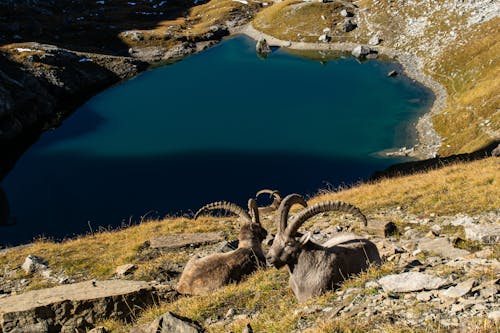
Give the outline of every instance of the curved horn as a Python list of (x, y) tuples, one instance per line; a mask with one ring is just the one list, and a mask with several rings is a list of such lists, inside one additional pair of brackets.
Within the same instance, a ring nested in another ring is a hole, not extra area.
[(214, 202), (206, 205), (200, 208), (196, 213), (194, 217), (195, 220), (201, 215), (209, 211), (214, 210), (218, 210), (218, 209), (227, 211), (237, 215), (251, 222), (253, 220), (248, 213), (243, 209), (237, 205), (233, 203), (225, 201), (217, 201), (219, 202)]
[(285, 231), (287, 227), (287, 221), (290, 208), (295, 204), (299, 204), (303, 206), (303, 207), (307, 207), (307, 203), (301, 195), (297, 194), (291, 194), (286, 196), (280, 204), (275, 218), (278, 219), (278, 233), (281, 233)]
[(287, 235), (292, 236), (296, 233), (299, 228), (305, 221), (314, 216), (320, 213), (330, 211), (338, 211), (343, 212), (350, 213), (357, 216), (363, 220), (365, 226), (367, 226), (367, 221), (366, 216), (362, 213), (360, 209), (353, 205), (344, 202), (338, 201), (327, 201), (318, 203), (302, 211), (297, 215), (296, 219), (292, 221), (286, 231)]
[(256, 198), (261, 195), (264, 194), (269, 194), (269, 195), (274, 197), (275, 200), (280, 200), (281, 202), (281, 196), (279, 191), (278, 190), (262, 189), (256, 193)]
[(260, 224), (260, 219), (258, 207), (256, 200), (252, 198), (251, 197), (248, 201), (248, 210), (251, 217), (253, 223)]

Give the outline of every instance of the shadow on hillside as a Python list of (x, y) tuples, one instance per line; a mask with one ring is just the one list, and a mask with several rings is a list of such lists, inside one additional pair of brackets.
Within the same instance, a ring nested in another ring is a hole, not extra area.
[(427, 171), (437, 169), (459, 162), (466, 162), (483, 159), (492, 156), (492, 150), (496, 148), (499, 145), (500, 141), (494, 141), (494, 142), (478, 150), (471, 153), (468, 153), (453, 155), (446, 157), (438, 157), (425, 160), (407, 162), (395, 164), (384, 170), (374, 173), (368, 180), (377, 180), (383, 178), (389, 178), (403, 176)]
[[(119, 32), (136, 29), (147, 30), (156, 28), (161, 21), (177, 19), (186, 15), (195, 4), (192, 0), (170, 0), (166, 1), (158, 0), (148, 1), (144, 0), (130, 1), (126, 0), (84, 1), (72, 1), (66, 0), (60, 1), (50, 0), (46, 1), (9, 0), (0, 2), (0, 45), (24, 42), (36, 42), (49, 44), (78, 51), (117, 55), (127, 55), (129, 47), (118, 38)], [(197, 6), (205, 1), (196, 1)]]

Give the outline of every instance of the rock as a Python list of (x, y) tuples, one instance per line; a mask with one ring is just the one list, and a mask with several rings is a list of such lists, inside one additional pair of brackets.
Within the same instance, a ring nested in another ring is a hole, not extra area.
[(261, 55), (266, 55), (271, 53), (272, 52), (270, 47), (267, 42), (265, 38), (261, 37), (257, 42), (256, 47), (256, 52)]
[(233, 240), (225, 242), (217, 249), (217, 252), (224, 253), (230, 252), (233, 251), (238, 248), (239, 240), (237, 239), (235, 240)]
[(500, 242), (500, 225), (488, 225), (482, 224), (480, 225), (472, 225), (464, 227), (465, 235), (466, 239), (474, 241), (478, 241), (484, 243), (491, 244), (495, 244)]
[(451, 287), (447, 289), (440, 292), (438, 296), (445, 298), (459, 298), (469, 293), (473, 287), (475, 282), (475, 280), (474, 279), (470, 279), (460, 283), (454, 287)]
[(48, 262), (44, 259), (40, 257), (31, 254), (26, 257), (24, 262), (21, 267), (22, 267), (25, 272), (29, 274), (44, 271), (48, 269)]
[(329, 38), (328, 34), (323, 34), (319, 36), (318, 41), (323, 42), (329, 42), (330, 40), (330, 36)]
[(489, 313), (488, 314), (488, 319), (490, 319), (496, 322), (499, 322), (500, 320), (500, 311), (498, 310), (494, 311), (493, 311)]
[(381, 285), (385, 292), (410, 292), (424, 290), (433, 290), (438, 289), (448, 284), (447, 280), (432, 275), (416, 272), (408, 272), (406, 273), (396, 274), (385, 276), (378, 280), (379, 284)]
[(386, 75), (389, 77), (394, 77), (398, 75), (398, 72), (396, 70), (392, 70)]
[(117, 267), (115, 271), (116, 275), (119, 277), (123, 277), (132, 273), (137, 269), (137, 266), (133, 264), (129, 263)]
[(372, 36), (368, 42), (368, 44), (373, 46), (378, 45), (380, 44), (381, 40), (377, 35)]
[(471, 217), (467, 216), (466, 217), (462, 217), (455, 220), (451, 221), (451, 224), (454, 226), (465, 226), (474, 225), (474, 221)]
[[(95, 281), (95, 285), (90, 281), (31, 291), (19, 295), (11, 296), (0, 299), (0, 332), (9, 332), (15, 328), (22, 332), (55, 332), (72, 333), (76, 331), (84, 331), (94, 327), (97, 322), (107, 319), (113, 319), (130, 320), (137, 315), (136, 310), (145, 308), (158, 302), (155, 288), (148, 283), (143, 281), (107, 280), (103, 281)], [(43, 330), (35, 329), (34, 326), (43, 328)]]
[(366, 55), (370, 54), (371, 50), (369, 47), (363, 45), (359, 45), (355, 47), (351, 53), (354, 57), (359, 58), (366, 57)]
[(193, 247), (197, 247), (203, 245), (216, 243), (224, 240), (223, 234), (219, 232), (209, 232), (207, 233), (190, 233), (174, 234), (157, 237), (150, 240), (150, 247), (153, 249), (158, 249), (164, 251), (169, 251), (186, 247), (188, 246)]
[(447, 238), (426, 239), (420, 240), (418, 244), (418, 248), (425, 252), (434, 253), (441, 256), (446, 258), (453, 259), (466, 256), (471, 253), (467, 251), (462, 249), (455, 248), (450, 242)]
[(368, 281), (365, 285), (365, 289), (372, 289), (370, 288), (376, 289), (380, 287), (380, 285), (375, 281)]
[(340, 15), (344, 17), (350, 17), (354, 16), (354, 14), (350, 12), (345, 9), (343, 9), (340, 11)]
[(500, 155), (500, 144), (498, 144), (497, 147), (492, 150), (491, 155), (495, 157), (499, 157)]
[(352, 31), (357, 28), (357, 24), (355, 23), (350, 19), (346, 19), (342, 24), (341, 26), (341, 30), (346, 33)]
[(192, 322), (187, 319), (179, 317), (170, 312), (167, 312), (157, 319), (147, 327), (148, 328), (139, 332), (146, 333), (197, 333), (202, 331), (201, 327), (197, 324)]
[(87, 333), (108, 333), (108, 330), (103, 326), (99, 326), (97, 327), (96, 327), (88, 331)]
[(242, 333), (253, 333), (253, 329), (250, 324), (251, 323), (247, 323), (242, 331)]
[(421, 302), (425, 302), (430, 301), (433, 297), (434, 296), (433, 292), (421, 292), (417, 294), (416, 299)]

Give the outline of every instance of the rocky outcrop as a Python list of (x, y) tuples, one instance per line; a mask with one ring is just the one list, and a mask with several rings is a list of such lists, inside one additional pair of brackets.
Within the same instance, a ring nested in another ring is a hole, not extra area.
[(132, 329), (129, 333), (198, 333), (203, 331), (201, 327), (196, 323), (184, 318), (177, 316), (170, 312), (167, 312), (158, 318), (150, 324), (139, 326)]
[(146, 68), (146, 63), (132, 58), (108, 56), (86, 53), (75, 52), (49, 45), (34, 43), (12, 44), (0, 49), (0, 147), (1, 162), (0, 167), (0, 180), (10, 168), (22, 151), (34, 141), (42, 131), (56, 126), (78, 106), (94, 94), (103, 89), (121, 80), (135, 75)]
[(272, 52), (270, 47), (267, 42), (265, 38), (259, 38), (259, 39), (256, 44), (256, 51), (259, 55), (266, 56)]
[(98, 321), (109, 318), (128, 320), (137, 315), (139, 310), (158, 302), (155, 288), (147, 282), (139, 281), (105, 280), (107, 281), (90, 281), (27, 292), (23, 294), (0, 299), (0, 332), (28, 332), (32, 333), (59, 332), (83, 332), (94, 327)]

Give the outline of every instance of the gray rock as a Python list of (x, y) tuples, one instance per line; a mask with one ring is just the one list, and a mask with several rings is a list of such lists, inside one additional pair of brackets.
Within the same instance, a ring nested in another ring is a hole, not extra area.
[(352, 54), (354, 57), (359, 58), (366, 57), (366, 55), (370, 54), (371, 50), (369, 47), (362, 45), (358, 45), (353, 49)]
[(500, 225), (488, 225), (483, 224), (479, 225), (472, 225), (464, 227), (465, 235), (466, 239), (474, 241), (478, 241), (489, 244), (495, 244), (500, 242)]
[(258, 54), (265, 55), (269, 54), (272, 52), (270, 47), (267, 42), (265, 38), (261, 37), (257, 42), (256, 47), (256, 51)]
[(328, 34), (326, 33), (321, 35), (320, 35), (318, 39), (318, 41), (322, 42), (326, 42), (330, 41), (330, 38)]
[(425, 302), (430, 301), (433, 297), (434, 296), (433, 292), (429, 292), (425, 291), (417, 294), (416, 298), (418, 301)]
[(467, 216), (452, 220), (451, 223), (454, 226), (465, 226), (474, 225), (474, 221), (471, 217)]
[(342, 24), (341, 26), (341, 30), (346, 33), (352, 31), (357, 28), (357, 24), (355, 23), (350, 19), (346, 19)]
[(248, 322), (242, 331), (242, 333), (253, 333), (253, 329), (249, 323)]
[(137, 268), (137, 266), (133, 264), (129, 263), (117, 267), (115, 271), (116, 275), (119, 277), (124, 277), (124, 276), (132, 274)]
[(153, 249), (158, 249), (164, 251), (169, 251), (186, 247), (198, 247), (198, 246), (216, 243), (224, 240), (223, 234), (219, 232), (209, 232), (207, 233), (191, 233), (173, 234), (154, 238), (150, 240), (150, 247)]
[(108, 333), (108, 330), (103, 326), (99, 326), (97, 327), (96, 327), (87, 332), (88, 333)]
[(375, 36), (371, 37), (369, 41), (368, 40), (368, 44), (374, 46), (380, 44), (381, 40), (376, 34)]
[(425, 238), (420, 240), (418, 244), (418, 248), (425, 252), (430, 253), (434, 253), (441, 256), (446, 258), (453, 259), (463, 257), (471, 253), (467, 251), (462, 249), (455, 248), (450, 242), (448, 238), (441, 238), (429, 239)]
[(491, 155), (497, 157), (499, 157), (500, 155), (500, 144), (498, 144), (497, 147), (492, 150)]
[(498, 310), (494, 311), (493, 311), (489, 313), (488, 314), (487, 318), (495, 321), (495, 322), (499, 322), (500, 320), (500, 311)]
[(392, 70), (386, 75), (389, 77), (394, 77), (398, 75), (398, 72), (396, 70)]
[(155, 288), (146, 282), (140, 281), (108, 280), (104, 281), (95, 281), (95, 285), (90, 281), (31, 291), (21, 294), (0, 299), (0, 332), (61, 332), (66, 333), (86, 330), (94, 327), (97, 322), (108, 318), (130, 320), (137, 315), (137, 310), (145, 308), (158, 302)]
[(408, 272), (406, 273), (396, 274), (385, 276), (378, 280), (379, 283), (386, 292), (409, 292), (425, 290), (433, 290), (438, 289), (448, 284), (447, 280), (432, 275), (416, 272)]
[(31, 254), (26, 257), (24, 262), (21, 267), (27, 274), (32, 273), (44, 271), (48, 269), (48, 262), (44, 259), (40, 257)]
[(170, 312), (168, 312), (157, 318), (153, 323), (134, 329), (130, 332), (137, 333), (197, 333), (202, 331), (201, 327), (198, 324), (190, 322), (186, 319), (183, 319), (177, 316)]
[(460, 283), (454, 287), (451, 287), (447, 289), (440, 292), (439, 296), (443, 298), (459, 298), (463, 296), (464, 296), (470, 292), (474, 285), (475, 281), (474, 279), (470, 279)]

